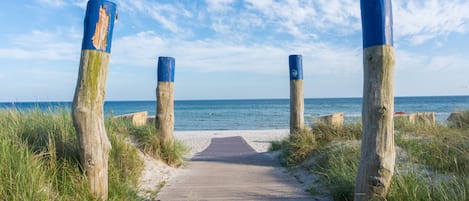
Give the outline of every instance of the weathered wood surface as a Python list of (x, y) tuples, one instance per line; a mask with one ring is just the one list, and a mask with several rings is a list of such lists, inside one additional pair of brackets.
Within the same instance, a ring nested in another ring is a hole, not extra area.
[(112, 118), (119, 119), (124, 119), (130, 121), (133, 125), (138, 126), (142, 126), (146, 124), (147, 124), (148, 118), (148, 112), (144, 111), (145, 112), (139, 112), (127, 114), (121, 115), (119, 115)]
[(343, 126), (344, 122), (344, 114), (342, 111), (341, 113), (337, 113), (326, 115), (320, 116), (316, 121), (318, 122), (316, 123), (320, 123), (336, 127), (340, 127)]
[(402, 121), (407, 122), (411, 124), (419, 124), (423, 125), (434, 126), (436, 123), (436, 117), (435, 112), (419, 112), (415, 113), (403, 114), (398, 114), (394, 115), (395, 121)]
[(301, 188), (300, 184), (291, 176), (286, 172), (282, 170), (279, 163), (274, 159), (261, 153), (257, 153), (247, 143), (242, 137), (238, 137), (217, 138), (213, 138), (208, 148), (191, 159), (181, 172), (175, 177), (171, 178), (158, 195), (158, 200), (171, 201), (188, 200), (211, 200), (215, 201), (236, 200), (250, 200), (248, 201), (260, 200), (297, 201), (316, 200), (311, 195)]
[(304, 129), (304, 81), (302, 80), (291, 80), (290, 83), (290, 133), (293, 134), (298, 132)]
[(356, 180), (355, 197), (355, 201), (382, 199), (386, 196), (394, 171), (395, 159), (396, 155), (394, 141), (394, 124), (393, 120), (394, 108), (394, 86), (393, 82), (394, 66), (394, 50), (392, 46), (384, 45), (382, 46), (374, 46), (364, 49), (364, 90), (362, 114), (363, 129), (361, 154), (360, 163)]
[(174, 138), (173, 136), (174, 128), (174, 82), (158, 82), (157, 92), (157, 120), (156, 127), (157, 125), (158, 134), (160, 135), (161, 143), (171, 146), (174, 142)]
[(75, 128), (77, 132), (80, 148), (80, 157), (81, 163), (87, 177), (90, 187), (91, 192), (95, 195), (98, 200), (107, 200), (108, 186), (108, 159), (111, 146), (107, 136), (104, 124), (104, 113), (103, 108), (107, 73), (108, 69), (109, 57), (108, 53), (92, 50), (83, 50), (81, 57), (79, 75), (73, 103), (72, 115)]
[(117, 16), (116, 4), (105, 0), (88, 0), (84, 24), (84, 32), (78, 78), (75, 93), (72, 110), (73, 123), (77, 133), (80, 149), (80, 159), (81, 165), (87, 177), (90, 192), (95, 196), (96, 200), (107, 200), (108, 194), (108, 161), (111, 145), (106, 133), (104, 122), (104, 114), (103, 109), (105, 93), (107, 73), (108, 69), (114, 21)]

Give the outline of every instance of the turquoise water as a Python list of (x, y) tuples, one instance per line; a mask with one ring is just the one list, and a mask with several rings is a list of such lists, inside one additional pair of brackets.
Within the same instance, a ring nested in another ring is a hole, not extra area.
[[(236, 130), (259, 129), (285, 129), (289, 128), (289, 99), (260, 99), (258, 100), (205, 100), (175, 101), (175, 130)], [(463, 110), (469, 110), (469, 96), (447, 96), (445, 97), (395, 97), (395, 111), (401, 111), (409, 113), (414, 112), (436, 112), (437, 121), (445, 121), (451, 112)], [(310, 124), (316, 116), (340, 112), (344, 112), (346, 121), (355, 121), (360, 119), (361, 111), (361, 98), (321, 98), (317, 99), (305, 99), (305, 121)], [(104, 109), (106, 115), (117, 115), (142, 111), (148, 111), (150, 115), (155, 115), (156, 107), (155, 101), (110, 101), (105, 103)], [(41, 102), (37, 103), (29, 102), (19, 102), (17, 103), (0, 103), (0, 108), (16, 108), (20, 110), (25, 110), (38, 107), (43, 110), (47, 110), (52, 107), (64, 107), (70, 110), (71, 102)]]

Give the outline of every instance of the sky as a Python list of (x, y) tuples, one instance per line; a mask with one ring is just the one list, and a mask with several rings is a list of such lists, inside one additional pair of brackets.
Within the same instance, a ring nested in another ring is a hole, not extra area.
[[(156, 100), (157, 58), (162, 55), (176, 58), (175, 87), (175, 100), (217, 99), (289, 98), (288, 55), (299, 54), (303, 55), (305, 98), (361, 97), (363, 85), (362, 38), (359, 0), (116, 0), (119, 20), (115, 23), (105, 100)], [(78, 74), (86, 0), (15, 0), (0, 2), (0, 25), (0, 102), (23, 101), (72, 101)], [(395, 73), (395, 96), (424, 96), (469, 95), (469, 0), (393, 0), (394, 44), (396, 58)]]

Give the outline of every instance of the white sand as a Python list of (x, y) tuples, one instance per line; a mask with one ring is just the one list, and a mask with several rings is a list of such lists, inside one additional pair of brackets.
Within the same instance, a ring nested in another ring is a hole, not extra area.
[[(188, 157), (189, 158), (202, 151), (209, 146), (212, 138), (218, 138), (240, 136), (244, 138), (250, 146), (260, 153), (267, 152), (271, 141), (281, 140), (289, 136), (289, 130), (285, 129), (280, 129), (278, 130), (240, 130), (208, 131), (176, 131), (174, 134), (175, 139), (181, 142), (189, 148), (190, 150)], [(167, 165), (144, 154), (139, 154), (144, 161), (144, 166), (145, 166), (139, 181), (139, 194), (147, 198), (151, 198), (153, 193), (158, 191), (161, 184), (167, 181), (178, 173), (179, 169), (167, 166)]]

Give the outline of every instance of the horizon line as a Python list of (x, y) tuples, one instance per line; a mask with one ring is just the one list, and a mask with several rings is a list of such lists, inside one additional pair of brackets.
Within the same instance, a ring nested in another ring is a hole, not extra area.
[[(288, 97), (279, 97), (267, 98), (262, 98), (209, 98), (205, 98), (183, 99), (177, 99), (173, 101), (225, 101), (248, 100), (288, 100)], [(20, 101), (0, 101), (0, 103), (42, 103), (59, 102), (70, 103), (74, 101), (70, 100), (39, 100), (34, 101), (28, 100), (22, 100)], [(396, 98), (414, 98), (435, 97), (469, 97), (469, 95), (423, 95), (421, 96), (393, 96)], [(134, 101), (138, 102), (151, 101), (156, 101), (156, 97), (155, 99), (113, 99), (103, 101), (105, 102), (127, 102)], [(355, 97), (307, 97), (303, 99), (353, 99), (362, 98), (360, 95)]]

